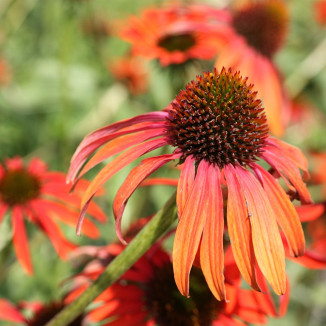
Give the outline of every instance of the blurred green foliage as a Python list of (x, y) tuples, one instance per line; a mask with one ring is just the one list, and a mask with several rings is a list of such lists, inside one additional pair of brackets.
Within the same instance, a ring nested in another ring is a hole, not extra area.
[[(97, 0), (82, 1), (74, 0), (0, 0), (0, 53), (9, 63), (12, 75), (11, 83), (0, 88), (0, 160), (17, 155), (23, 156), (27, 160), (34, 156), (38, 156), (47, 163), (50, 169), (67, 171), (70, 159), (76, 147), (87, 133), (108, 123), (145, 112), (164, 108), (175, 96), (175, 85), (170, 85), (169, 71), (160, 69), (155, 62), (149, 63), (150, 76), (148, 94), (135, 97), (130, 95), (124, 85), (115, 81), (107, 67), (108, 63), (128, 52), (129, 46), (114, 34), (97, 35), (87, 31), (87, 21), (104, 21), (110, 25), (117, 21), (122, 21), (132, 14), (149, 5), (160, 5), (165, 1), (143, 0), (121, 0), (117, 1)], [(7, 218), (0, 226), (0, 297), (8, 298), (14, 302), (22, 300), (36, 300), (49, 301), (60, 298), (61, 293), (57, 286), (74, 271), (71, 264), (60, 260), (49, 243), (32, 225), (27, 225), (35, 273), (34, 277), (27, 277), (17, 263), (10, 242), (10, 224)], [(326, 325), (326, 295), (325, 271), (309, 271), (289, 261), (287, 268), (291, 282), (291, 299), (288, 314), (282, 320), (270, 320), (270, 325), (305, 325), (309, 326)], [(295, 75), (302, 64), (326, 38), (326, 28), (321, 28), (315, 21), (311, 0), (288, 1), (291, 13), (291, 25), (286, 45), (275, 59), (287, 82)], [(300, 94), (314, 105), (318, 113), (312, 125), (291, 125), (287, 131), (286, 140), (305, 149), (325, 149), (326, 143), (325, 117), (326, 109), (326, 76), (324, 56), (305, 76), (294, 81), (299, 84), (305, 82)], [(127, 206), (125, 224), (133, 218), (147, 215), (156, 211), (174, 190), (166, 187), (157, 187), (150, 192), (147, 188), (137, 191)], [(128, 172), (124, 170), (106, 186), (107, 194), (99, 201), (109, 217), (109, 223), (100, 226), (102, 237), (96, 242), (83, 237), (78, 240), (71, 228), (65, 230), (71, 240), (84, 244), (104, 244), (115, 239), (111, 209), (113, 196)], [(313, 71), (316, 65), (322, 68)], [(302, 137), (302, 128), (307, 133)], [(159, 176), (169, 173), (162, 171)]]

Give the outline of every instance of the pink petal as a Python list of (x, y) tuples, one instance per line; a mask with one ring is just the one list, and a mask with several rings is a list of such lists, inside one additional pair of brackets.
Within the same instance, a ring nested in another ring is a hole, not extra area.
[(157, 128), (153, 130), (147, 130), (131, 134), (128, 134), (117, 138), (111, 141), (101, 148), (87, 163), (79, 173), (79, 178), (81, 177), (92, 168), (101, 162), (122, 151), (134, 145), (139, 144), (146, 140), (160, 136), (162, 136), (166, 133), (164, 128)]
[[(83, 140), (78, 147), (72, 158), (70, 168), (67, 177), (67, 183), (73, 182), (78, 172), (83, 164), (89, 156), (91, 154), (98, 148), (106, 142), (124, 134), (131, 133), (142, 130), (151, 128), (145, 122), (150, 122), (150, 124), (154, 124), (154, 122), (164, 121), (168, 114), (167, 112), (161, 111), (159, 112), (152, 112), (137, 116), (133, 118), (117, 122), (99, 129), (91, 133), (87, 136)], [(124, 132), (118, 133), (116, 132), (122, 129), (125, 128)], [(145, 123), (143, 127), (142, 126), (143, 123)], [(155, 128), (158, 126), (152, 126)]]

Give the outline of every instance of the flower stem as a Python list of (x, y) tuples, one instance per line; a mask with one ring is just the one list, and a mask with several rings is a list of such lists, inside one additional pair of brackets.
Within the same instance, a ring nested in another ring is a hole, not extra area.
[(45, 326), (64, 326), (68, 324), (85, 311), (86, 307), (107, 288), (116, 281), (165, 233), (173, 224), (177, 218), (175, 194), (166, 202), (165, 205), (147, 224), (129, 244), (120, 255), (115, 258), (107, 267), (103, 272), (87, 289), (81, 296), (66, 307), (50, 321)]

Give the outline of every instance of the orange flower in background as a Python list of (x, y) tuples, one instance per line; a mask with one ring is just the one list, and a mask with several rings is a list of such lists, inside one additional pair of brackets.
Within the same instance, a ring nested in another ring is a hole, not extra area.
[[(18, 260), (26, 272), (30, 275), (33, 271), (28, 246), (24, 218), (38, 226), (49, 238), (60, 257), (64, 259), (71, 250), (76, 246), (67, 240), (61, 230), (58, 223), (59, 221), (69, 225), (75, 225), (78, 218), (78, 209), (83, 191), (88, 187), (89, 183), (83, 180), (78, 186), (75, 193), (71, 195), (69, 193), (69, 188), (65, 183), (65, 174), (58, 172), (53, 172), (47, 171), (46, 165), (37, 158), (32, 159), (29, 164), (25, 167), (21, 158), (18, 157), (5, 160), (4, 166), (0, 165), (0, 224), (6, 214), (10, 212), (12, 222), (13, 236), (13, 243)], [(89, 214), (99, 221), (103, 222), (107, 221), (105, 215), (97, 205), (93, 203), (90, 207)], [(87, 221), (87, 226), (85, 229), (85, 235), (94, 238), (98, 237), (99, 233), (97, 228), (91, 221)]]
[[(234, 262), (231, 252), (227, 250), (225, 266), (226, 284), (228, 292), (228, 302), (218, 302), (211, 293), (199, 268), (194, 268), (191, 274), (190, 298), (186, 298), (179, 293), (174, 281), (172, 262), (170, 256), (158, 246), (156, 245), (141, 258), (123, 275), (119, 281), (108, 288), (95, 300), (98, 306), (88, 313), (88, 319), (93, 322), (100, 322), (107, 320), (104, 325), (111, 326), (118, 325), (122, 326), (137, 325), (141, 326), (160, 325), (200, 325), (215, 326), (228, 325), (241, 326), (245, 322), (259, 324), (267, 323), (267, 316), (275, 317), (283, 315), (287, 311), (288, 296), (281, 297), (280, 312), (278, 313), (267, 287), (264, 286), (265, 294), (242, 289), (240, 274)], [(70, 302), (77, 298), (104, 269), (109, 262), (125, 248), (121, 245), (114, 244), (104, 247), (79, 247), (74, 254), (77, 259), (88, 254), (88, 263), (81, 272), (73, 278), (73, 288), (71, 292), (66, 298), (66, 302)]]
[(268, 1), (255, 2), (251, 1), (233, 12), (230, 18), (230, 25), (234, 28), (228, 30), (229, 35), (225, 44), (220, 48), (215, 66), (220, 69), (223, 66), (228, 66), (240, 71), (243, 75), (248, 77), (249, 83), (253, 83), (258, 93), (258, 97), (262, 100), (271, 132), (277, 136), (282, 136), (289, 118), (290, 104), (282, 85), (281, 79), (277, 70), (272, 61), (273, 55), (277, 52), (284, 42), (288, 24), (288, 12), (285, 3), (281, 0), (266, 0)]
[[(35, 302), (22, 302), (16, 306), (7, 300), (3, 299), (0, 299), (0, 320), (11, 322), (14, 322), (21, 325), (32, 326), (43, 326), (65, 307), (64, 303), (60, 302), (45, 303)], [(78, 316), (75, 320), (69, 323), (68, 326), (87, 326), (83, 320), (83, 316)], [(24, 311), (27, 310), (33, 315), (29, 317), (24, 317)]]
[[(216, 70), (199, 76), (177, 95), (176, 99), (163, 111), (144, 114), (106, 126), (88, 135), (79, 146), (72, 159), (67, 181), (73, 183), (90, 169), (104, 160), (116, 154), (121, 153), (104, 167), (93, 180), (82, 198), (82, 210), (77, 229), (79, 233), (86, 208), (100, 187), (121, 169), (148, 152), (167, 145), (175, 147), (174, 153), (146, 158), (132, 170), (118, 191), (113, 204), (117, 233), (120, 239), (124, 241), (121, 232), (121, 219), (128, 199), (143, 181), (159, 168), (173, 160), (183, 164), (177, 190), (177, 202), (179, 221), (174, 241), (173, 256), (174, 275), (181, 294), (189, 296), (189, 276), (196, 254), (199, 249), (201, 269), (211, 290), (218, 300), (225, 299), (223, 244), (224, 220), (222, 188), (227, 187), (227, 226), (236, 263), (245, 280), (256, 290), (260, 289), (256, 276), (256, 262), (276, 293), (282, 295), (285, 291), (285, 260), (283, 246), (278, 225), (283, 229), (293, 256), (304, 255), (305, 242), (300, 222), (294, 207), (276, 178), (283, 178), (293, 196), (305, 204), (311, 203), (311, 197), (301, 177), (299, 168), (307, 175), (307, 161), (299, 149), (269, 136), (265, 117), (260, 101), (255, 98), (256, 94), (237, 73), (223, 69), (220, 73)], [(255, 162), (259, 160), (266, 161), (271, 167), (270, 173)], [(87, 159), (103, 144), (101, 149), (81, 168)]]
[(132, 57), (121, 58), (115, 62), (109, 64), (108, 67), (114, 77), (121, 82), (126, 85), (126, 86), (133, 95), (137, 95), (145, 93), (147, 88), (147, 75), (143, 63), (139, 58), (131, 56)]
[(314, 6), (315, 14), (317, 22), (322, 25), (326, 25), (326, 1), (324, 0), (320, 0), (316, 2), (315, 1)]
[(173, 64), (180, 64), (192, 59), (198, 59), (209, 60), (216, 56), (216, 46), (225, 35), (224, 31), (217, 28), (212, 29), (211, 24), (218, 25), (222, 24), (225, 16), (224, 11), (198, 5), (190, 6), (173, 6), (164, 8), (148, 9), (143, 12), (140, 18), (134, 16), (129, 20), (128, 27), (122, 30), (121, 37), (132, 44), (132, 54), (142, 56), (151, 59), (158, 59), (161, 65), (165, 66)]

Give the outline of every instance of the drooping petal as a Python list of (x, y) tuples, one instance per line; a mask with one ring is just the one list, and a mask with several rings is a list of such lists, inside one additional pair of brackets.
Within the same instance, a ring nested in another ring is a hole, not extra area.
[(199, 164), (195, 181), (191, 192), (183, 210), (176, 232), (173, 249), (173, 267), (176, 284), (182, 295), (189, 296), (189, 276), (192, 265), (196, 255), (202, 234), (208, 210), (208, 204), (206, 200), (209, 191), (208, 172), (208, 163), (203, 160)]
[(147, 130), (131, 134), (128, 134), (117, 138), (111, 141), (101, 148), (87, 163), (80, 172), (78, 178), (82, 177), (83, 175), (95, 166), (106, 159), (107, 159), (120, 152), (124, 151), (125, 149), (149, 139), (165, 135), (165, 128), (157, 128), (152, 130)]
[(261, 155), (261, 157), (279, 173), (283, 178), (289, 187), (291, 189), (295, 188), (299, 195), (300, 199), (303, 204), (308, 204), (313, 203), (309, 192), (305, 184), (302, 179), (300, 172), (297, 166), (291, 161), (277, 155), (267, 148)]
[(278, 223), (282, 229), (286, 237), (291, 249), (293, 256), (301, 256), (304, 254), (305, 246), (305, 240), (301, 224), (299, 218), (295, 209), (289, 198), (281, 186), (275, 180), (273, 176), (257, 164), (253, 163), (252, 166), (261, 176), (260, 180), (265, 191), (274, 210), (276, 219)]
[(8, 301), (4, 299), (0, 299), (0, 320), (3, 320), (11, 322), (19, 323), (23, 323), (25, 320), (25, 318), (24, 317), (16, 307)]
[(277, 151), (275, 148), (274, 151), (276, 150), (278, 155), (280, 156), (284, 156), (288, 159), (290, 160), (299, 168), (304, 172), (304, 179), (307, 179), (309, 177), (308, 168), (308, 162), (306, 157), (305, 157), (300, 149), (290, 144), (284, 142), (276, 138), (270, 137), (266, 138), (266, 143), (277, 148)]
[(207, 175), (208, 175), (207, 181), (209, 190), (207, 196), (205, 205), (207, 206), (206, 210), (202, 213), (207, 213), (200, 250), (200, 265), (208, 285), (215, 297), (219, 300), (225, 299), (225, 292), (224, 277), (223, 273), (224, 267), (223, 236), (224, 226), (223, 203), (223, 197), (220, 183), (221, 179), (219, 168), (211, 164), (208, 167)]
[(235, 168), (247, 202), (248, 206), (249, 217), (252, 229), (252, 237), (255, 254), (260, 268), (262, 272), (271, 285), (276, 294), (284, 294), (286, 289), (285, 258), (284, 249), (276, 221), (276, 217), (269, 200), (264, 190), (256, 178), (248, 171), (237, 165)]
[(307, 205), (304, 205), (295, 207), (296, 210), (298, 214), (299, 218), (301, 222), (307, 222), (315, 220), (322, 216), (326, 211), (326, 204), (324, 201), (323, 203), (319, 203)]
[(90, 184), (83, 196), (81, 204), (81, 211), (79, 219), (77, 226), (77, 234), (80, 235), (82, 223), (88, 206), (93, 197), (97, 190), (101, 188), (104, 183), (108, 180), (116, 173), (124, 167), (139, 157), (150, 151), (166, 145), (166, 139), (155, 139), (144, 143), (137, 145), (118, 156), (105, 166), (97, 175)]
[(250, 286), (260, 292), (260, 289), (256, 279), (255, 270), (255, 258), (252, 240), (250, 221), (248, 217), (248, 210), (243, 192), (236, 175), (235, 168), (231, 165), (226, 165), (224, 169), (226, 180), (227, 180), (228, 190), (227, 216), (228, 230), (231, 241), (231, 245), (235, 261), (243, 277)]
[(180, 154), (168, 154), (150, 158), (143, 160), (140, 165), (135, 168), (131, 171), (126, 179), (122, 185), (119, 189), (116, 195), (114, 200), (113, 207), (114, 214), (116, 221), (116, 228), (117, 234), (121, 242), (126, 243), (121, 233), (121, 221), (124, 210), (128, 200), (132, 194), (144, 179), (145, 179), (151, 174), (159, 168), (172, 160), (179, 158), (182, 155)]
[(33, 270), (28, 246), (28, 242), (24, 222), (23, 217), (23, 213), (21, 208), (15, 205), (12, 209), (12, 214), (13, 236), (13, 243), (18, 260), (24, 269), (27, 274), (33, 274)]
[[(162, 110), (158, 112), (152, 112), (137, 116), (133, 118), (120, 121), (104, 127), (97, 130), (91, 133), (85, 137), (78, 147), (72, 158), (70, 167), (69, 171), (67, 175), (67, 183), (73, 182), (78, 172), (83, 164), (86, 160), (95, 150), (108, 141), (124, 134), (131, 133), (149, 128), (146, 122), (150, 122), (150, 124), (154, 124), (155, 122), (164, 121), (168, 114)], [(116, 133), (119, 130), (123, 129), (125, 128), (124, 132)], [(141, 123), (145, 123), (145, 127), (142, 127)]]
[(185, 161), (182, 168), (181, 174), (179, 178), (177, 193), (176, 201), (177, 205), (179, 219), (182, 214), (185, 205), (193, 186), (195, 177), (195, 162), (193, 158), (194, 157), (188, 156)]

